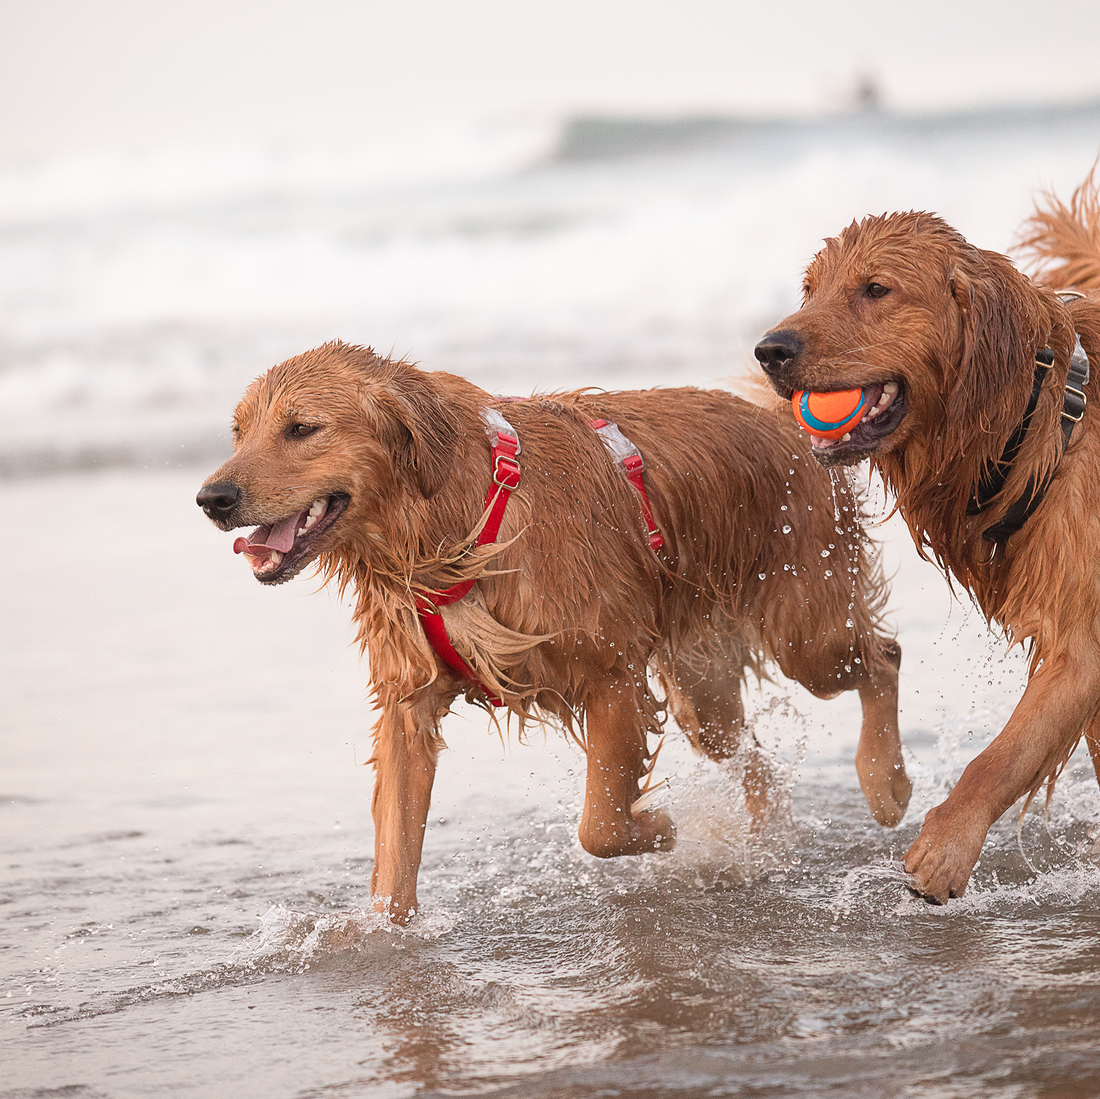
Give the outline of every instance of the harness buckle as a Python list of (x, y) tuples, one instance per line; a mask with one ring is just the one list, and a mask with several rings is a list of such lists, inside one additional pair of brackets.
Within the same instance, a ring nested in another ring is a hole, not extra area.
[(506, 454), (501, 453), (496, 456), (493, 468), (493, 483), (503, 489), (513, 490), (519, 485), (521, 477), (520, 467), (515, 459)]
[[(1087, 398), (1083, 391), (1074, 387), (1067, 385), (1065, 389), (1066, 397), (1066, 405), (1064, 405), (1061, 415), (1066, 420), (1074, 423), (1078, 423), (1082, 420), (1087, 402)], [(1078, 399), (1073, 401), (1073, 405), (1079, 409), (1077, 415), (1072, 415), (1066, 406), (1069, 402), (1071, 396)]]

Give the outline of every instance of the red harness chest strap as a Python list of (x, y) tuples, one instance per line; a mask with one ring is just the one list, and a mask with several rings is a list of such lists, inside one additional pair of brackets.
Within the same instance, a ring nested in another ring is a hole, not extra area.
[[(485, 510), (488, 514), (477, 539), (477, 547), (490, 544), (496, 541), (510, 495), (520, 484), (521, 473), (518, 458), (521, 449), (517, 433), (503, 416), (494, 409), (486, 408), (481, 411), (491, 446), (493, 479), (486, 496)], [(443, 590), (417, 593), (416, 599), (417, 611), (426, 636), (437, 656), (457, 674), (479, 686), (493, 706), (503, 706), (503, 701), (491, 693), (479, 680), (451, 643), (438, 608), (459, 601), (470, 591), (476, 581), (472, 578)]]
[(665, 542), (654, 520), (643, 479), (645, 463), (638, 449), (620, 430), (616, 424), (599, 419), (589, 421), (589, 425), (597, 432), (637, 493), (641, 510), (647, 526), (650, 547), (655, 554), (659, 552)]

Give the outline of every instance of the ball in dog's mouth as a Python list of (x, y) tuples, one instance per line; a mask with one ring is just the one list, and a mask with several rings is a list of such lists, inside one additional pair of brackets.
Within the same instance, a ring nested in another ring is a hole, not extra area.
[(796, 391), (791, 398), (795, 419), (810, 435), (814, 450), (824, 450), (853, 442), (853, 433), (864, 424), (869, 425), (892, 406), (900, 391), (899, 382), (889, 382), (845, 390), (816, 392)]
[(868, 408), (866, 394), (862, 388), (821, 392), (797, 391), (792, 396), (792, 406), (796, 420), (808, 431), (817, 438), (834, 439), (841, 438), (860, 421)]
[(318, 537), (334, 523), (350, 501), (345, 494), (317, 497), (308, 508), (304, 508), (274, 523), (260, 526), (248, 537), (238, 537), (233, 544), (234, 553), (243, 554), (257, 579), (266, 582), (276, 582), (291, 577), (312, 555), (311, 550)]

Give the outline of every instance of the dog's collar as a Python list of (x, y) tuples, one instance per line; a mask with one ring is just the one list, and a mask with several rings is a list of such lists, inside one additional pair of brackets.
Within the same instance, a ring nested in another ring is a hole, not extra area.
[[(1018, 453), (1023, 444), (1044, 383), (1054, 360), (1054, 354), (1049, 348), (1042, 348), (1036, 354), (1033, 386), (1023, 418), (1007, 442), (1000, 458), (987, 466), (966, 509), (969, 516), (977, 515), (987, 508), (1002, 490)], [(1068, 446), (1074, 427), (1082, 419), (1086, 404), (1086, 396), (1083, 389), (1090, 379), (1089, 360), (1077, 335), (1065, 385), (1061, 418), (1062, 454)], [(1020, 529), (1041, 503), (1057, 470), (1058, 461), (1041, 480), (1032, 475), (1020, 497), (1015, 500), (1002, 519), (985, 530), (982, 536), (984, 540), (1000, 545)], [(1084, 296), (1076, 292), (1066, 292), (1057, 295), (1065, 305)]]

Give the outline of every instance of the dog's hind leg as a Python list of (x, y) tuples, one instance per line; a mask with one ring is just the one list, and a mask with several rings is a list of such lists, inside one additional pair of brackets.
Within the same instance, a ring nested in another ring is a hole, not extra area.
[(867, 630), (861, 638), (850, 629), (828, 628), (804, 615), (796, 626), (789, 623), (785, 641), (772, 640), (781, 669), (787, 677), (797, 680), (818, 698), (829, 699), (846, 690), (858, 690), (862, 707), (862, 723), (855, 764), (862, 791), (875, 819), (884, 826), (894, 827), (901, 821), (910, 800), (912, 785), (905, 768), (898, 725), (898, 675), (902, 649), (896, 641), (884, 639)]
[(862, 723), (855, 764), (862, 791), (876, 820), (884, 826), (893, 827), (900, 823), (910, 800), (912, 785), (905, 768), (898, 724), (898, 676), (901, 660), (901, 647), (896, 640), (872, 637), (869, 644), (878, 648), (878, 659), (861, 658), (861, 666), (870, 665), (854, 685), (860, 696), (862, 708)]
[(639, 783), (646, 769), (647, 751), (646, 687), (633, 676), (612, 671), (590, 688), (585, 707), (585, 734), (587, 757), (585, 801), (578, 836), (586, 851), (601, 858), (671, 849), (675, 841), (675, 829), (667, 813), (660, 809), (631, 809), (640, 794)]
[(409, 706), (393, 703), (383, 705), (382, 714), (374, 730), (374, 753), (370, 762), (375, 766), (375, 782), (372, 805), (375, 833), (375, 859), (371, 882), (371, 892), (375, 909), (388, 913), (395, 923), (406, 924), (417, 912), (416, 884), (438, 755), (444, 744), (438, 730), (438, 718), (428, 704), (422, 702)]
[[(671, 673), (662, 670), (661, 679), (666, 692), (669, 712), (696, 749), (715, 762), (721, 762), (737, 756), (745, 746), (744, 707), (742, 695), (745, 660), (727, 660), (724, 654), (701, 662), (699, 658), (676, 660)], [(762, 827), (766, 818), (773, 781), (772, 769), (752, 736), (752, 745), (746, 755), (742, 777), (746, 803), (755, 831)]]
[(1096, 775), (1098, 783), (1100, 783), (1100, 712), (1093, 719), (1085, 731), (1085, 737)]

